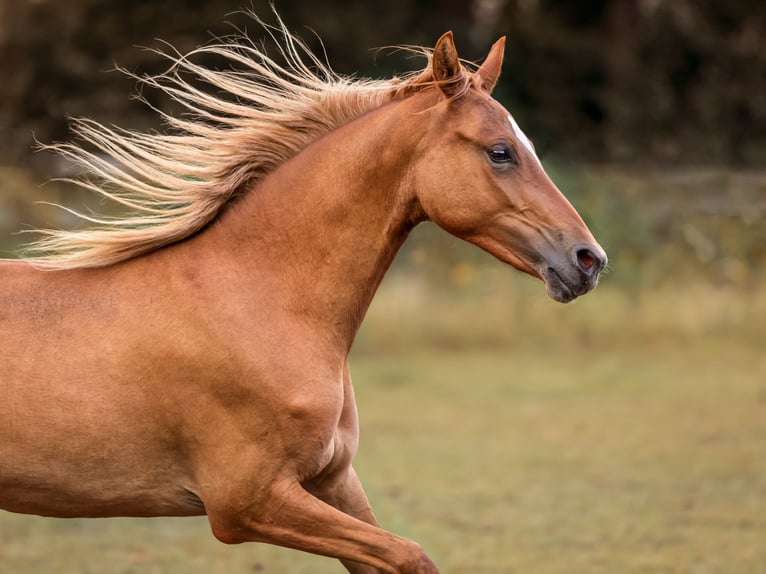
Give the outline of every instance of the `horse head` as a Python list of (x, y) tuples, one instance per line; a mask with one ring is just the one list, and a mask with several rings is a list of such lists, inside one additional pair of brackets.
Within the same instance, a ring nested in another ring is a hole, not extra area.
[(544, 281), (549, 295), (556, 301), (567, 302), (592, 290), (607, 262), (607, 257), (578, 213), (547, 175), (531, 142), (521, 130), (513, 117), (491, 94), (501, 71), (505, 38), (495, 43), (481, 67), (472, 73), (461, 65), (452, 37), (450, 31), (441, 37), (434, 48), (430, 68), (438, 103), (429, 106), (429, 132), (422, 137), (419, 158), (414, 166), (415, 192), (425, 216), (450, 233), (479, 246), (501, 260)]

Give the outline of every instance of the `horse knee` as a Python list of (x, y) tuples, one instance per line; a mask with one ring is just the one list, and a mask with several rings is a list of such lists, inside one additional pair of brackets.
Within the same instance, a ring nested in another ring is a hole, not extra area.
[(439, 574), (439, 570), (417, 543), (411, 541), (411, 546), (408, 553), (397, 563), (397, 574)]

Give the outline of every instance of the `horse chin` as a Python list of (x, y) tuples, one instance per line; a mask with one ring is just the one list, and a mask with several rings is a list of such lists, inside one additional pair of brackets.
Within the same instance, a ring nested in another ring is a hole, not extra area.
[(573, 288), (568, 285), (556, 271), (553, 267), (548, 267), (543, 277), (548, 295), (554, 300), (561, 303), (567, 303), (573, 301), (578, 295)]
[(541, 275), (545, 283), (548, 295), (555, 301), (563, 303), (567, 303), (591, 291), (597, 286), (599, 278), (599, 272), (587, 278), (582, 273), (575, 277), (571, 277), (564, 272), (549, 265)]

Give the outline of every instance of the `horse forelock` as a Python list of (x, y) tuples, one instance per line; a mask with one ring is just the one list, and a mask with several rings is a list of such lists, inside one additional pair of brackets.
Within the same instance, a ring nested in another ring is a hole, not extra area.
[[(168, 133), (144, 133), (107, 126), (88, 119), (73, 120), (73, 130), (85, 144), (68, 143), (45, 146), (81, 167), (83, 176), (69, 181), (126, 207), (133, 215), (114, 217), (76, 214), (91, 225), (77, 231), (37, 230), (41, 237), (26, 249), (26, 258), (39, 267), (57, 269), (105, 266), (126, 260), (187, 238), (211, 223), (229, 202), (314, 141), (393, 99), (406, 97), (435, 83), (428, 69), (407, 76), (382, 80), (354, 79), (336, 74), (279, 20), (277, 27), (269, 25), (250, 14), (277, 43), (283, 64), (279, 64), (247, 36), (219, 40), (182, 55), (171, 48), (155, 51), (170, 62), (168, 70), (156, 76), (134, 77), (142, 85), (162, 91), (185, 109), (185, 115), (172, 115), (154, 108), (168, 126)], [(212, 69), (195, 62), (201, 57), (216, 56), (231, 65), (228, 69)], [(430, 57), (429, 49), (405, 48)]]

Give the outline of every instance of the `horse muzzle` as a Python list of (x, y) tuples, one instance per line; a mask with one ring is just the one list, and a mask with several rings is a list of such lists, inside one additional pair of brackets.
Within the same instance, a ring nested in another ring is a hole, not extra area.
[(598, 283), (601, 272), (606, 266), (608, 262), (607, 255), (601, 247), (596, 245), (582, 245), (572, 249), (567, 260), (548, 262), (540, 274), (545, 283), (548, 294), (552, 299), (565, 304), (594, 289)]

